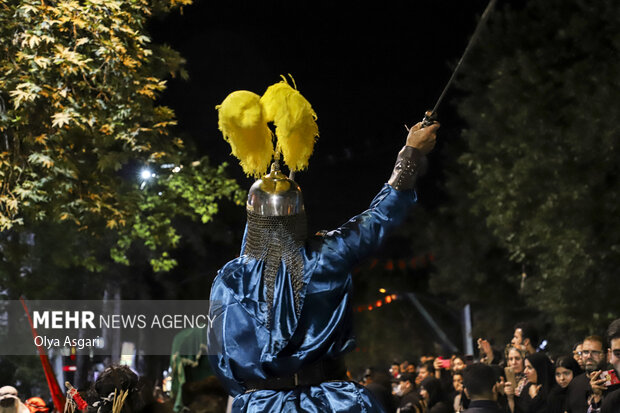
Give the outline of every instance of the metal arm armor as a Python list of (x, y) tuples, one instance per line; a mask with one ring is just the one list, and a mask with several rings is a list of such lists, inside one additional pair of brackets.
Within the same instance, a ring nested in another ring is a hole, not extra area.
[(424, 169), (425, 159), (424, 155), (417, 149), (410, 146), (405, 146), (398, 154), (396, 162), (391, 176), (388, 182), (393, 188), (400, 191), (413, 189), (416, 182), (417, 177), (422, 171)]

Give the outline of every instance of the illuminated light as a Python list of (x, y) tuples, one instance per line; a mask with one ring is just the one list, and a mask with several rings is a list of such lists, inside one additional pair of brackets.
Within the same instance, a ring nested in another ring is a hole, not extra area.
[(153, 178), (155, 175), (152, 171), (147, 168), (141, 169), (140, 176), (143, 180), (147, 180)]
[(142, 180), (141, 184), (140, 185), (140, 190), (144, 189), (148, 181), (153, 178), (157, 175), (150, 170), (151, 169), (145, 168), (140, 171), (140, 176)]
[(386, 293), (386, 289), (382, 288), (380, 288), (379, 291), (381, 293)]
[(368, 306), (368, 311), (372, 311), (373, 310), (373, 306), (371, 305)]
[(383, 303), (382, 302), (381, 300), (378, 300), (375, 305), (377, 307), (381, 307)]
[(77, 371), (77, 366), (63, 366), (62, 370), (64, 371), (68, 371), (71, 372)]
[(392, 303), (391, 302), (392, 300), (391, 296), (386, 296), (385, 299), (386, 304)]
[(392, 300), (396, 300), (397, 296), (396, 294), (392, 294), (391, 296)]

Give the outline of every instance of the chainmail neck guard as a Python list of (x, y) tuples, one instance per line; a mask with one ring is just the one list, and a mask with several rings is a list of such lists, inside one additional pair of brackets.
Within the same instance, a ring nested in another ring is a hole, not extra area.
[(266, 290), (267, 312), (267, 327), (271, 327), (272, 311), (276, 278), (281, 261), (283, 261), (291, 278), (291, 284), (293, 288), (295, 309), (298, 317), (301, 311), (300, 293), (303, 285), (303, 260), (300, 248), (305, 244), (307, 228), (306, 217), (304, 213), (287, 216), (264, 216), (247, 210), (247, 226), (246, 243), (243, 253), (248, 256), (265, 262), (263, 277)]

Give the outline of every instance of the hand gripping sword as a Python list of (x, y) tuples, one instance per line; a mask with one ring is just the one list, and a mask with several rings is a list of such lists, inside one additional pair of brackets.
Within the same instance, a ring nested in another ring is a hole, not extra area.
[(430, 115), (425, 115), (422, 124), (422, 128), (432, 125), (436, 120), (437, 117), (436, 112), (447, 91), (453, 82), (464, 60), (467, 55), (479, 36), (481, 29), (487, 21), (496, 2), (496, 0), (490, 0), (478, 23), (472, 36), (464, 52), (456, 66), (442, 92), (433, 108), (430, 112)]

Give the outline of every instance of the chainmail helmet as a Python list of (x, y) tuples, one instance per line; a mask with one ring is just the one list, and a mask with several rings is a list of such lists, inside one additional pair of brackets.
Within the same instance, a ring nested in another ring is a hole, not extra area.
[(267, 317), (267, 325), (271, 326), (271, 312), (273, 305), (275, 283), (280, 265), (284, 265), (294, 291), (295, 307), (298, 317), (301, 309), (300, 293), (303, 282), (303, 261), (300, 248), (303, 247), (306, 237), (306, 219), (301, 190), (297, 183), (282, 173), (276, 161), (271, 168), (271, 172), (255, 182), (249, 190), (247, 205), (247, 232), (243, 254), (264, 262), (263, 278), (266, 289), (266, 299), (268, 308)]

